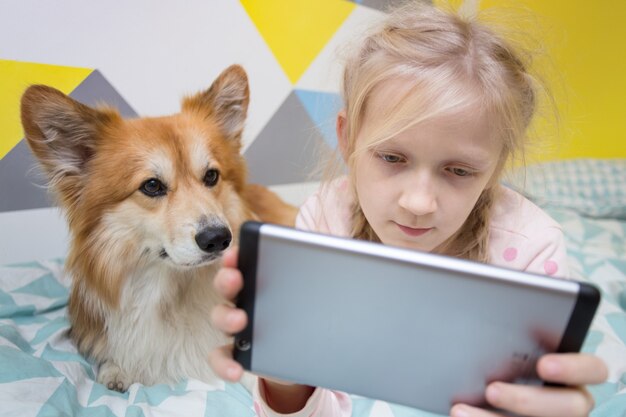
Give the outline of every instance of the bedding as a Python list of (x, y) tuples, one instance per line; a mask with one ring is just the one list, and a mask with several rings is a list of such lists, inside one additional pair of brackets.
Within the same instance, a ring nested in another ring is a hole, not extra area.
[[(63, 259), (0, 266), (0, 416), (32, 417), (71, 416), (134, 417), (149, 416), (255, 416), (250, 393), (240, 384), (220, 383), (212, 386), (192, 379), (173, 385), (142, 386), (134, 383), (126, 394), (111, 391), (94, 381), (95, 371), (94, 366), (80, 356), (67, 337), (66, 307), (69, 283), (63, 273)], [(571, 266), (575, 278), (593, 283), (600, 289), (603, 297), (600, 307), (583, 347), (583, 351), (597, 354), (609, 364), (610, 378), (605, 384), (589, 387), (597, 403), (591, 416), (598, 417), (626, 416), (626, 220), (601, 216), (590, 216), (566, 205), (547, 205), (546, 209), (563, 227), (566, 236)], [(360, 397), (353, 396), (354, 416), (426, 417), (434, 414)]]

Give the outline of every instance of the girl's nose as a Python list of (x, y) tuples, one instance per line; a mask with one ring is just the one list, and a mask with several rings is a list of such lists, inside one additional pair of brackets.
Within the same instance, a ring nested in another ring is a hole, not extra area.
[(432, 184), (415, 184), (403, 192), (398, 204), (403, 208), (415, 215), (424, 215), (432, 213), (437, 210), (437, 198), (434, 190)]

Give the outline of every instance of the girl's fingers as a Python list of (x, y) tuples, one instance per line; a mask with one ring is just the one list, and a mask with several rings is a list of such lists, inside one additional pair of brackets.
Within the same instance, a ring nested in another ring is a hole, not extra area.
[(223, 265), (223, 267), (230, 268), (237, 268), (238, 252), (238, 247), (231, 247), (233, 248), (227, 250), (224, 254), (222, 259)]
[(598, 384), (604, 382), (608, 376), (608, 371), (604, 362), (599, 358), (593, 355), (576, 353), (570, 353), (566, 354), (548, 354), (543, 356), (537, 363), (537, 371), (540, 377), (546, 381), (560, 383), (572, 386), (579, 385)]
[(214, 287), (220, 295), (228, 300), (233, 300), (243, 287), (243, 278), (240, 271), (234, 268), (223, 267), (219, 270), (214, 279)]
[(214, 349), (209, 354), (208, 360), (211, 367), (217, 375), (221, 378), (231, 382), (236, 382), (240, 380), (244, 373), (242, 366), (237, 362), (232, 359), (232, 353), (233, 345), (231, 344)]
[(216, 328), (225, 333), (230, 334), (237, 333), (244, 329), (247, 323), (247, 314), (242, 310), (221, 304), (214, 307), (211, 313), (211, 322)]
[(563, 416), (573, 417), (582, 416), (587, 416), (594, 404), (593, 398), (587, 390), (581, 387), (552, 387), (521, 385), (499, 382), (494, 382), (487, 387), (486, 394), (487, 401), (494, 407), (526, 416), (558, 417)]

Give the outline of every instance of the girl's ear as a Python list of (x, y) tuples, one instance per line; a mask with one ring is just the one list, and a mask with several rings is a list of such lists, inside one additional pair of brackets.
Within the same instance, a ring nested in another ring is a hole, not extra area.
[(336, 130), (338, 141), (338, 145), (344, 162), (348, 162), (349, 155), (348, 151), (347, 128), (347, 122), (346, 113), (344, 109), (343, 109), (338, 112), (336, 124)]

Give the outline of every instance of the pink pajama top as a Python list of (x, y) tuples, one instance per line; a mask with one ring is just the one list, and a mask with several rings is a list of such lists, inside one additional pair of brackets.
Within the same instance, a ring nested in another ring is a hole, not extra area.
[[(537, 206), (518, 193), (503, 186), (500, 197), (494, 206), (490, 226), (489, 249), (490, 263), (494, 265), (528, 272), (561, 277), (569, 277), (565, 241), (560, 225)], [(320, 189), (303, 204), (296, 219), (296, 228), (344, 237), (349, 237), (351, 228), (350, 219), (351, 207), (355, 197), (348, 191), (347, 178), (339, 178)], [(298, 412), (287, 415), (295, 417), (318, 417), (351, 416), (351, 398), (345, 393), (321, 388), (317, 388), (312, 395), (303, 409)], [(266, 404), (262, 381), (255, 385), (253, 392), (254, 407), (258, 415), (264, 417), (285, 416), (274, 411)]]

